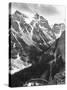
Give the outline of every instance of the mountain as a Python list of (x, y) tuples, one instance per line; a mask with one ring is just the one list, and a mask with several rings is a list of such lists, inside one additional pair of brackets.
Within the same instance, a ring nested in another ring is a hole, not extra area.
[[(16, 29), (14, 31), (14, 32), (17, 31), (16, 34), (18, 31), (18, 36), (19, 34), (20, 38), (22, 38), (27, 45), (32, 45), (39, 44), (38, 45), (42, 43), (43, 44), (46, 46), (49, 46), (51, 42), (52, 44), (54, 40), (55, 42), (56, 37), (55, 36), (53, 32), (52, 34), (52, 30), (48, 22), (44, 17), (39, 15), (39, 14), (36, 13), (33, 18), (33, 20), (29, 23), (28, 23), (24, 20), (29, 18), (25, 15), (23, 14), (22, 14), (18, 11), (16, 11), (12, 17), (13, 18), (12, 21), (13, 21), (12, 24), (12, 28)], [(38, 44), (39, 43), (36, 42), (42, 42)]]
[[(41, 57), (42, 57), (42, 54), (47, 51), (48, 48), (55, 42), (56, 38), (56, 33), (54, 31), (56, 30), (55, 26), (56, 28), (56, 25), (53, 26), (53, 28), (51, 28), (48, 22), (48, 20), (47, 20), (42, 16), (40, 16), (37, 12), (34, 16), (33, 18), (32, 16), (32, 21), (29, 23), (25, 22), (27, 21), (25, 20), (30, 18), (26, 15), (18, 11), (14, 11), (16, 12), (14, 14), (10, 16), (11, 20), (10, 18), (11, 22), (11, 26), (9, 30), (10, 30), (9, 37), (11, 41), (11, 45), (10, 58), (11, 62), (10, 60), (10, 71), (12, 74), (20, 70), (31, 66), (31, 65), (39, 62)], [(60, 25), (59, 27), (60, 29), (62, 25)]]

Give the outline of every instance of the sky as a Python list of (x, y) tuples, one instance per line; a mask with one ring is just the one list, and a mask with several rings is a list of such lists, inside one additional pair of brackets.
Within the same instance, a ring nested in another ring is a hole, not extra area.
[(11, 9), (11, 13), (13, 13), (17, 10), (18, 10), (23, 13), (27, 14), (29, 18), (33, 17), (34, 14), (37, 13), (40, 15), (44, 16), (44, 18), (48, 20), (48, 21), (51, 26), (56, 23), (65, 23), (65, 7), (61, 5), (51, 5), (39, 4), (25, 3), (12, 3)]

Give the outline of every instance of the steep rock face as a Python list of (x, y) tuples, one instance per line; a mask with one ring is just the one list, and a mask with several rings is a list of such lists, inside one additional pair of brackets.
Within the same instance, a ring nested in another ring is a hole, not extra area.
[(56, 39), (60, 38), (61, 34), (65, 31), (65, 27), (64, 23), (59, 23), (61, 24), (54, 24), (52, 30), (54, 34), (55, 32)]
[[(53, 43), (54, 42), (56, 38), (55, 39), (55, 35), (52, 31), (50, 26), (48, 22), (43, 16), (39, 16), (39, 14), (35, 14), (34, 19), (33, 21), (32, 19), (32, 23), (31, 21), (33, 28), (33, 32), (32, 39), (35, 40), (36, 40), (40, 42), (41, 41), (40, 45), (41, 44), (45, 44), (43, 45), (48, 47), (51, 43)], [(38, 39), (39, 39), (40, 40), (38, 40)]]
[(54, 29), (55, 25), (52, 29), (51, 28), (48, 22), (44, 17), (39, 15), (39, 14), (36, 13), (33, 18), (31, 22), (29, 23), (27, 23), (25, 19), (29, 19), (28, 18), (25, 14), (23, 14), (18, 11), (17, 11), (12, 15), (11, 16), (11, 25), (10, 30), (11, 46), (11, 55), (10, 59), (11, 59), (10, 65), (12, 70), (9, 72), (14, 73), (20, 70), (28, 67), (32, 65), (32, 63), (36, 63), (36, 62), (38, 63), (42, 57), (42, 54), (53, 44), (56, 39), (56, 38), (55, 34), (53, 30), (55, 30), (55, 27)]

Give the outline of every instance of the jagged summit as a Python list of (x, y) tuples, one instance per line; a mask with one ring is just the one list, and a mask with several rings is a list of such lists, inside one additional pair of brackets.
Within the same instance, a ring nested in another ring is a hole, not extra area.
[(23, 13), (22, 13), (17, 10), (16, 10), (14, 14), (17, 15), (23, 16), (24, 18), (28, 18), (28, 16)]

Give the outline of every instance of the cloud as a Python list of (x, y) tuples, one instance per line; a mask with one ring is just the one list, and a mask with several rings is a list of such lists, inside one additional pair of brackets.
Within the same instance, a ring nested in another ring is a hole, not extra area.
[(40, 9), (39, 9), (42, 14), (51, 15), (60, 13), (58, 11), (54, 6), (50, 5), (40, 5)]
[(58, 10), (56, 9), (57, 8), (51, 5), (38, 4), (26, 3), (12, 3), (13, 8), (19, 9), (23, 11), (26, 11), (32, 13), (39, 12), (43, 14), (48, 15), (58, 14)]
[(12, 8), (18, 9), (24, 11), (31, 12), (31, 9), (30, 9), (28, 4), (26, 3), (12, 3)]

